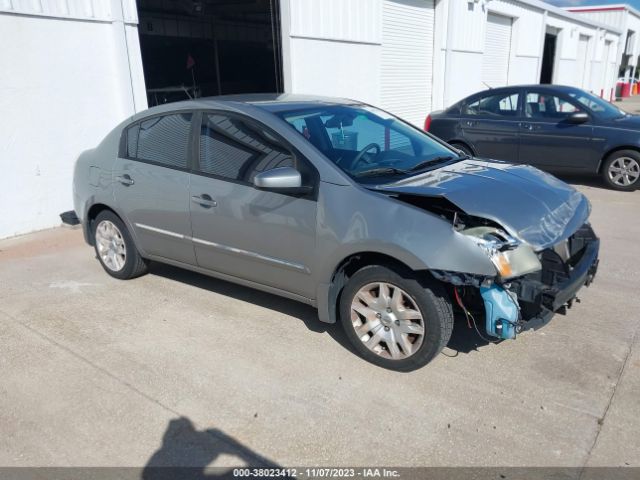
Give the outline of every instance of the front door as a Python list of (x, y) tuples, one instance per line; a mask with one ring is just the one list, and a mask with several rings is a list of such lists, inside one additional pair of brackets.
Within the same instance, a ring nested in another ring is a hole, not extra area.
[(314, 195), (297, 196), (255, 189), (252, 182), (256, 173), (278, 167), (292, 166), (301, 171), (306, 182), (312, 178), (311, 166), (303, 160), (280, 138), (258, 123), (245, 117), (223, 113), (204, 113), (202, 117), (199, 140), (199, 160), (197, 170), (192, 174), (190, 182), (190, 205), (194, 246), (198, 265), (204, 268), (290, 292), (309, 298), (315, 298), (315, 285), (311, 277), (311, 267), (315, 252), (317, 203)]
[(593, 126), (591, 122), (575, 124), (569, 122), (568, 118), (572, 113), (586, 111), (578, 102), (567, 97), (553, 94), (540, 90), (530, 90), (525, 94), (524, 114), (520, 127), (520, 162), (530, 164), (547, 170), (558, 171), (577, 171), (592, 168), (597, 161), (596, 156), (597, 152), (593, 147)]
[(518, 161), (519, 131), (518, 127), (519, 113), (519, 92), (512, 90), (508, 90), (497, 94), (489, 92), (470, 100), (462, 109), (460, 121), (463, 138), (472, 146), (477, 157), (508, 161), (514, 163)]
[(191, 238), (189, 200), (188, 147), (192, 113), (182, 113), (152, 117), (127, 128), (126, 137), (113, 171), (114, 193), (117, 207), (125, 216), (134, 232), (137, 244), (143, 253), (195, 265), (195, 256)]

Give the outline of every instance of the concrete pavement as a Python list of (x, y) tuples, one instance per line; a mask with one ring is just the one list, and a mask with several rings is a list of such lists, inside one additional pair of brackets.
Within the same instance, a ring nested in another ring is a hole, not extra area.
[(155, 265), (149, 275), (125, 283), (106, 276), (78, 230), (60, 228), (0, 242), (0, 466), (101, 466), (278, 464), (282, 465), (495, 466), (640, 466), (640, 314), (638, 255), (640, 191), (624, 194), (603, 189), (596, 180), (571, 179), (593, 202), (592, 224), (602, 239), (601, 267), (596, 282), (580, 294), (582, 302), (540, 330), (497, 345), (481, 345), (462, 321), (457, 323), (451, 345), (429, 366), (405, 375), (373, 367), (351, 352), (338, 326), (320, 324), (313, 309), (288, 300), (166, 266)]

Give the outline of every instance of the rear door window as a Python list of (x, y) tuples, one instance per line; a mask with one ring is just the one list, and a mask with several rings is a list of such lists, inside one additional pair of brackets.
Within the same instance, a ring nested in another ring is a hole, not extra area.
[(127, 130), (127, 152), (129, 157), (163, 166), (174, 168), (186, 169), (188, 165), (188, 147), (192, 116), (192, 113), (182, 113), (154, 117), (144, 120)]

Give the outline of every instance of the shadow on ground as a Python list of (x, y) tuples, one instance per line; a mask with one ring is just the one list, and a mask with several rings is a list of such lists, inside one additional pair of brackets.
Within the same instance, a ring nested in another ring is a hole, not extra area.
[[(486, 339), (480, 337), (473, 326), (470, 326), (467, 322), (466, 318), (461, 313), (455, 315), (454, 322), (454, 328), (450, 339), (447, 345), (447, 348), (456, 352), (456, 354), (452, 355), (448, 352), (444, 352), (445, 355), (451, 356), (455, 356), (459, 353), (468, 353), (477, 350), (482, 347), (487, 346), (490, 342)], [(481, 323), (477, 324), (477, 328), (482, 332), (484, 331), (484, 318)]]
[(349, 351), (354, 352), (339, 324), (329, 324), (320, 321), (315, 308), (305, 304), (279, 296), (204, 275), (164, 264), (152, 263), (150, 267), (150, 273), (212, 292), (221, 295), (257, 305), (261, 307), (279, 312), (298, 319), (312, 332), (330, 335), (336, 342)]
[(179, 417), (170, 421), (163, 436), (161, 447), (151, 457), (143, 469), (141, 476), (142, 480), (218, 479), (223, 478), (233, 478), (233, 468), (206, 468), (218, 459), (222, 455), (228, 455), (232, 457), (234, 463), (241, 467), (272, 468), (279, 467), (274, 462), (258, 454), (218, 429), (196, 430), (192, 422), (187, 417)]
[[(318, 319), (317, 311), (311, 306), (275, 295), (197, 273), (164, 264), (152, 263), (150, 267), (150, 273), (172, 280), (180, 282), (218, 294), (257, 305), (261, 307), (273, 310), (298, 319), (313, 333), (327, 334), (341, 346), (355, 355), (357, 355), (339, 324), (330, 324), (322, 322)], [(469, 328), (465, 319), (462, 315), (456, 315), (453, 333), (447, 347), (461, 353), (468, 353), (486, 345), (490, 343), (481, 338), (473, 328)], [(479, 324), (478, 328), (482, 331), (483, 325)]]

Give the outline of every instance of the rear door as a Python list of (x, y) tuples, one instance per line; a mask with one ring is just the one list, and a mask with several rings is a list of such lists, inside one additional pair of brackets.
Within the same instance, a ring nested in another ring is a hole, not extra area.
[(200, 267), (301, 295), (307, 298), (315, 298), (315, 285), (311, 276), (311, 267), (315, 260), (316, 218), (317, 208), (316, 193), (300, 196), (255, 189), (252, 182), (257, 173), (279, 167), (291, 166), (301, 171), (304, 183), (316, 183), (314, 169), (282, 139), (261, 124), (243, 116), (221, 112), (203, 113), (198, 142), (199, 162), (191, 177), (190, 188), (190, 204), (194, 246), (198, 263)]
[(187, 112), (153, 116), (128, 127), (114, 170), (114, 194), (117, 207), (124, 214), (132, 229), (138, 246), (146, 254), (195, 265), (195, 256), (191, 238), (191, 230), (189, 210), (189, 179), (188, 164), (191, 123), (194, 114)]
[(585, 108), (574, 99), (559, 93), (552, 93), (544, 90), (528, 89), (524, 95), (524, 114), (520, 127), (520, 162), (529, 164), (553, 171), (577, 171), (591, 168), (596, 160), (597, 150), (593, 148), (593, 125), (591, 121), (580, 124), (573, 124), (568, 121), (568, 117), (574, 112), (586, 112)]
[(473, 97), (463, 104), (461, 111), (460, 122), (463, 137), (472, 147), (478, 157), (489, 158), (514, 162), (518, 162), (520, 90), (503, 90), (499, 93), (486, 92), (480, 96)]

